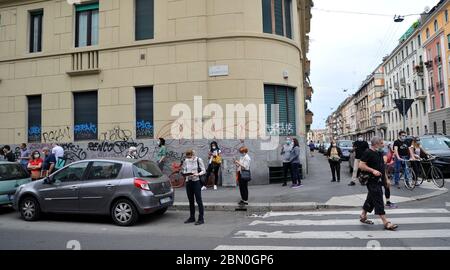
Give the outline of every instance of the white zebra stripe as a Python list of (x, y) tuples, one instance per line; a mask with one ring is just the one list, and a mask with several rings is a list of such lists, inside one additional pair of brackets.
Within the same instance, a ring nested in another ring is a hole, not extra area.
[[(338, 215), (360, 215), (362, 210), (353, 210), (351, 211), (315, 211), (281, 212), (269, 212), (265, 214), (262, 218), (278, 217), (283, 216), (315, 216)], [(447, 209), (437, 209), (386, 209), (387, 215), (394, 214), (446, 214), (450, 213)], [(257, 217), (260, 218), (262, 217)]]
[[(364, 225), (357, 219), (346, 219), (340, 220), (336, 219), (322, 220), (302, 220), (293, 220), (271, 221), (253, 221), (250, 226), (264, 225), (273, 226), (334, 226), (357, 225)], [(416, 217), (412, 218), (393, 218), (389, 220), (396, 224), (428, 224), (437, 223), (435, 224), (444, 223), (450, 223), (450, 217)], [(382, 224), (381, 220), (374, 220), (375, 224)]]
[(374, 248), (366, 247), (325, 247), (327, 246), (321, 247), (303, 247), (281, 246), (250, 246), (228, 245), (219, 245), (213, 250), (286, 250), (344, 250), (450, 250), (450, 246), (436, 247), (378, 247)]
[(446, 207), (450, 207), (450, 202), (447, 202), (446, 205)]
[(235, 234), (234, 238), (264, 239), (341, 239), (372, 239), (370, 240), (379, 239), (407, 239), (430, 238), (450, 238), (450, 230), (409, 230), (403, 231), (399, 230), (394, 232), (392, 231), (381, 231), (318, 231), (292, 232), (286, 233), (282, 231), (269, 232), (257, 231), (240, 231)]

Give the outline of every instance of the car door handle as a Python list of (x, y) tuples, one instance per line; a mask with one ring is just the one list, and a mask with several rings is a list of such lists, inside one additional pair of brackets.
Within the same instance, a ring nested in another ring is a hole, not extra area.
[(72, 190), (77, 190), (78, 188), (78, 186), (73, 186), (69, 188)]
[(107, 188), (109, 189), (115, 187), (115, 185), (111, 184), (107, 184), (106, 187)]

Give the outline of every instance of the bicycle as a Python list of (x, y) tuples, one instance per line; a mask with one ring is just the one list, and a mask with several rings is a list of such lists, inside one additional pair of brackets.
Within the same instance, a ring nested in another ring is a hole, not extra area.
[(417, 179), (416, 175), (412, 167), (410, 165), (409, 167), (410, 161), (406, 160), (402, 160), (401, 163), (405, 165), (403, 166), (401, 166), (400, 173), (400, 180), (403, 180), (404, 182), (405, 187), (409, 190), (414, 190), (415, 186), (416, 188)]
[(172, 170), (171, 174), (169, 176), (170, 182), (173, 188), (180, 188), (184, 186), (185, 184), (185, 178), (182, 174), (181, 172), (182, 166), (180, 163), (174, 162), (171, 166)]
[[(430, 156), (430, 157), (426, 159), (422, 159), (418, 160), (420, 167), (419, 175), (417, 175), (417, 179), (418, 185), (421, 185), (425, 180), (429, 182), (433, 181), (434, 185), (439, 188), (443, 188), (445, 184), (445, 179), (443, 174), (441, 170), (434, 165), (432, 161), (436, 159), (436, 157), (432, 156)], [(428, 171), (426, 171), (424, 165), (429, 166)]]

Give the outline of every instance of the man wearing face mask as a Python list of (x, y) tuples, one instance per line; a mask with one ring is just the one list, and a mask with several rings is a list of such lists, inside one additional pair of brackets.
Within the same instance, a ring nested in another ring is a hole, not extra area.
[(353, 144), (353, 150), (355, 154), (355, 158), (354, 162), (352, 180), (349, 185), (350, 186), (354, 186), (358, 178), (359, 164), (363, 154), (369, 147), (368, 143), (365, 141), (361, 135), (359, 135), (357, 140)]
[(404, 161), (409, 160), (411, 157), (410, 148), (410, 144), (406, 139), (406, 132), (400, 130), (399, 135), (399, 139), (394, 142), (394, 153), (395, 159), (394, 180), (394, 184), (399, 190), (400, 188), (399, 182), (400, 180), (400, 171), (401, 169), (404, 165)]
[(363, 155), (360, 162), (359, 167), (364, 174), (368, 174), (368, 180), (367, 184), (368, 194), (363, 207), (363, 210), (360, 216), (360, 221), (365, 224), (373, 225), (375, 223), (367, 218), (367, 214), (375, 210), (375, 214), (380, 216), (386, 230), (396, 230), (398, 226), (387, 220), (385, 213), (382, 188), (385, 177), (385, 167), (383, 158), (384, 150), (384, 141), (379, 137), (374, 137), (371, 141), (371, 146)]
[(282, 159), (283, 165), (284, 181), (282, 187), (287, 186), (287, 182), (288, 172), (290, 170), (291, 164), (290, 160), (291, 152), (293, 148), (293, 146), (291, 138), (288, 137), (285, 143), (282, 147), (281, 152)]

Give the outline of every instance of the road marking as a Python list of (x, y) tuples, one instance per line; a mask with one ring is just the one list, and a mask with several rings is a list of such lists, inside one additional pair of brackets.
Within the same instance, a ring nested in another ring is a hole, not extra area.
[[(344, 219), (340, 220), (336, 219), (331, 219), (327, 220), (293, 220), (271, 221), (253, 221), (250, 226), (264, 225), (273, 226), (334, 226), (357, 225), (364, 225), (357, 219)], [(413, 224), (450, 223), (450, 217), (415, 217), (413, 218), (393, 218), (389, 220), (395, 224)], [(382, 224), (381, 220), (374, 220), (375, 224)]]
[[(228, 245), (219, 245), (213, 250), (373, 250), (373, 248), (363, 247), (305, 247), (300, 247), (278, 246), (250, 246)], [(442, 247), (377, 247), (376, 250), (450, 250), (450, 246)]]
[[(359, 209), (355, 211), (314, 211), (292, 212), (269, 212), (265, 214), (262, 218), (278, 217), (283, 216), (314, 216), (337, 215), (358, 215), (362, 213)], [(386, 209), (387, 215), (392, 214), (445, 214), (450, 213), (447, 209)]]
[(383, 231), (318, 231), (292, 232), (286, 233), (282, 231), (269, 232), (255, 231), (240, 231), (235, 234), (234, 238), (266, 239), (406, 239), (429, 238), (450, 238), (450, 230), (409, 230), (403, 231), (399, 230), (394, 232), (390, 231)]
[(450, 207), (450, 202), (447, 202), (446, 205), (446, 207)]

